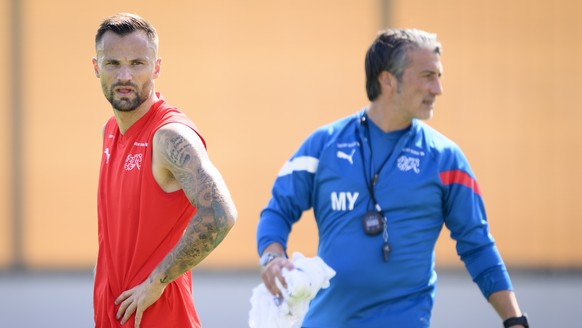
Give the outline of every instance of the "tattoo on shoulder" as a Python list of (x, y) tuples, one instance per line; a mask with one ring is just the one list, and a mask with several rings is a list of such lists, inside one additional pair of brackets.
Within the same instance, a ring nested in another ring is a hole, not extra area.
[(191, 155), (193, 149), (192, 145), (186, 141), (184, 137), (180, 136), (176, 136), (168, 141), (168, 145), (167, 150), (168, 159), (174, 164), (180, 167), (183, 167), (190, 163)]
[(185, 168), (190, 165), (192, 165), (192, 159), (195, 153), (195, 150), (191, 143), (184, 136), (168, 130), (158, 130), (155, 136), (156, 142), (160, 148), (160, 152), (168, 161), (172, 165), (178, 168)]

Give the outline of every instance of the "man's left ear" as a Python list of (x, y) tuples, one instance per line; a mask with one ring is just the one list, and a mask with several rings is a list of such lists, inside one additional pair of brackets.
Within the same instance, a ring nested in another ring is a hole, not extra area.
[(162, 59), (161, 57), (157, 59), (155, 63), (154, 74), (154, 78), (158, 78), (160, 76), (161, 70), (161, 65)]
[(383, 71), (378, 75), (378, 80), (381, 86), (388, 88), (395, 88), (396, 86), (397, 80), (392, 74), (387, 71)]
[(97, 78), (101, 77), (100, 76), (98, 64), (98, 62), (96, 58), (92, 58), (93, 68), (94, 66), (94, 72)]

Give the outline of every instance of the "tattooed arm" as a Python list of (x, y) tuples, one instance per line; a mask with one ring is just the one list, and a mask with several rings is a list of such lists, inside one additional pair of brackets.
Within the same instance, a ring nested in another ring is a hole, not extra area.
[(182, 124), (174, 123), (160, 128), (154, 137), (154, 169), (168, 174), (159, 174), (157, 179), (160, 186), (167, 191), (172, 191), (176, 188), (182, 189), (192, 204), (198, 209), (188, 226), (183, 236), (177, 245), (160, 264), (153, 273), (163, 284), (172, 281), (185, 272), (189, 270), (205, 258), (225, 237), (234, 224), (236, 216), (236, 210), (223, 178), (211, 162), (199, 136), (190, 128)]
[(198, 210), (189, 223), (183, 235), (176, 245), (157, 266), (143, 283), (121, 294), (114, 303), (119, 306), (117, 317), (123, 325), (135, 311), (135, 327), (139, 326), (143, 312), (159, 298), (168, 284), (203, 260), (225, 237), (234, 224), (237, 213), (229, 192), (221, 175), (211, 162), (200, 138), (193, 130), (183, 124), (171, 123), (160, 128), (154, 135), (152, 166), (155, 179), (164, 191), (171, 192), (182, 189), (190, 201)]

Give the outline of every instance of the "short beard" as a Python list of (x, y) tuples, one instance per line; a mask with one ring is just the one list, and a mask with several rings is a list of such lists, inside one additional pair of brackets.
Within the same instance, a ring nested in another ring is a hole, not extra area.
[[(136, 109), (147, 100), (147, 97), (144, 97), (142, 93), (137, 87), (137, 86), (131, 83), (116, 83), (110, 86), (109, 93), (106, 93), (106, 98), (111, 104), (114, 109), (123, 112), (130, 112)], [(120, 86), (131, 86), (135, 91), (135, 98), (131, 99), (126, 97), (123, 97), (119, 99), (115, 99), (114, 92), (114, 88)]]

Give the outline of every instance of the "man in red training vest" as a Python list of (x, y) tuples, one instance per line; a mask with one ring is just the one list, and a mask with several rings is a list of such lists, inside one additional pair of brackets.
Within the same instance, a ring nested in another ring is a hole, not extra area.
[(149, 22), (134, 14), (119, 14), (106, 18), (101, 24), (95, 37), (96, 57), (92, 59), (95, 73), (100, 80), (103, 93), (112, 106), (114, 115), (107, 122), (103, 131), (103, 147), (98, 190), (98, 235), (99, 251), (95, 273), (94, 294), (94, 318), (96, 327), (200, 327), (192, 296), (191, 269), (211, 253), (225, 237), (234, 224), (237, 212), (222, 176), (209, 159), (204, 140), (193, 123), (178, 109), (167, 104), (161, 95), (154, 90), (154, 81), (160, 74), (161, 58), (157, 58), (158, 38), (156, 30)]

